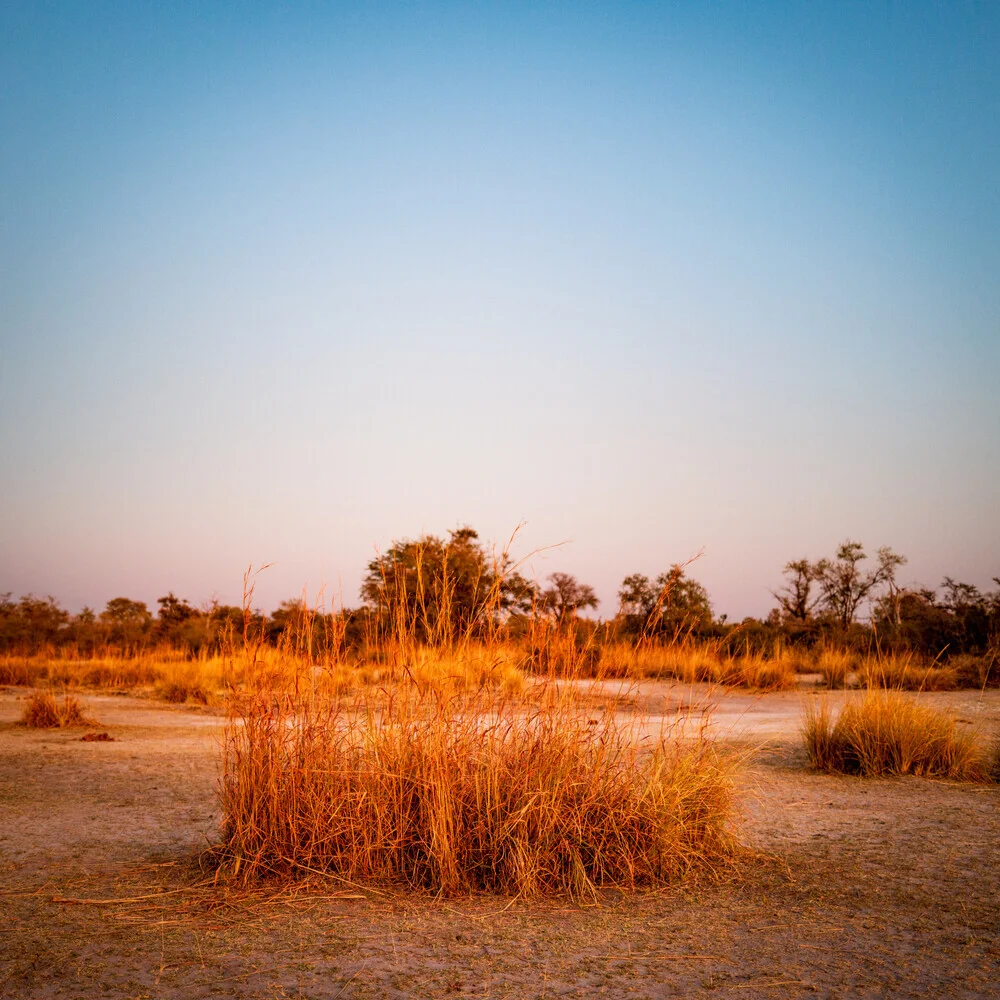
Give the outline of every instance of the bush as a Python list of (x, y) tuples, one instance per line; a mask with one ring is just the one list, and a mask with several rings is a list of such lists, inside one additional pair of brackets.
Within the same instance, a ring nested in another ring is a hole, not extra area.
[(88, 720), (84, 717), (80, 703), (76, 697), (67, 694), (60, 703), (50, 692), (35, 692), (22, 712), (21, 724), (36, 728), (62, 728), (84, 725)]
[(919, 704), (898, 691), (872, 691), (845, 705), (834, 723), (826, 701), (808, 707), (803, 727), (803, 733), (811, 765), (823, 771), (872, 776), (911, 774), (974, 781), (990, 781), (991, 764), (989, 753), (972, 732), (960, 730), (951, 716)]

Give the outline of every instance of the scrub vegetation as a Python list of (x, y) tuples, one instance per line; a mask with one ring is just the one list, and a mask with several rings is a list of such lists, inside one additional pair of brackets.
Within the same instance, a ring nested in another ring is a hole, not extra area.
[[(788, 562), (784, 585), (773, 593), (777, 605), (766, 618), (733, 622), (714, 612), (707, 590), (690, 574), (691, 564), (676, 564), (653, 578), (634, 572), (622, 580), (615, 613), (600, 620), (588, 616), (598, 605), (593, 588), (560, 571), (541, 581), (528, 580), (508, 554), (488, 551), (472, 528), (460, 528), (447, 536), (398, 541), (369, 564), (360, 588), (361, 606), (331, 611), (301, 598), (286, 600), (270, 614), (252, 608), (250, 625), (260, 646), (258, 658), (298, 659), (336, 671), (343, 688), (355, 688), (401, 667), (385, 650), (406, 641), (412, 671), (462, 642), (465, 683), (499, 656), (511, 684), (515, 676), (668, 677), (769, 691), (795, 687), (801, 674), (818, 674), (827, 687), (879, 687), (930, 690), (1000, 686), (1000, 589), (986, 592), (946, 576), (939, 590), (901, 586), (896, 579), (906, 559), (883, 546), (870, 569), (863, 545), (848, 539), (831, 558)], [(70, 616), (53, 597), (24, 596), (17, 600), (0, 594), (0, 684), (29, 686), (75, 685), (120, 690), (145, 690), (172, 701), (209, 702), (240, 680), (232, 651), (241, 651), (247, 609), (216, 603), (198, 608), (171, 593), (159, 599), (155, 615), (144, 602), (117, 596), (99, 614), (88, 608)]]

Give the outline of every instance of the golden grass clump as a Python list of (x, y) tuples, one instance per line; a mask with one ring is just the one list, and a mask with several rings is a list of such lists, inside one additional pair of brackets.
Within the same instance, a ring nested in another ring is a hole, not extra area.
[(47, 691), (34, 692), (22, 712), (21, 723), (26, 726), (36, 728), (65, 728), (87, 724), (88, 721), (83, 714), (82, 707), (78, 699), (68, 693), (60, 700)]
[(750, 653), (737, 657), (728, 658), (723, 662), (718, 678), (724, 685), (744, 687), (759, 691), (770, 691), (787, 690), (795, 687), (798, 681), (796, 659), (786, 651), (780, 651), (771, 657), (760, 653)]
[(543, 706), (511, 701), (498, 686), (449, 699), (406, 680), (377, 696), (370, 690), (351, 699), (328, 697), (317, 689), (296, 696), (259, 688), (233, 700), (226, 733), (221, 799), (224, 836), (218, 859), (230, 873), (251, 881), (272, 874), (322, 873), (356, 885), (397, 884), (449, 894), (486, 891), (523, 895), (553, 892), (583, 897), (600, 888), (662, 885), (693, 870), (717, 870), (732, 865), (737, 853), (733, 824), (732, 760), (705, 741), (664, 738), (644, 747), (609, 713), (596, 725), (566, 700), (548, 699)]
[(196, 662), (163, 665), (160, 678), (154, 689), (156, 695), (166, 701), (175, 704), (182, 704), (190, 701), (207, 706), (212, 700), (213, 694), (209, 678), (203, 664)]
[(856, 664), (854, 655), (845, 650), (830, 648), (823, 648), (819, 653), (816, 664), (816, 669), (821, 675), (824, 683), (831, 688), (843, 688), (847, 686), (848, 676), (855, 670)]
[(917, 658), (909, 654), (891, 654), (865, 658), (859, 667), (857, 682), (859, 687), (915, 691), (951, 691), (959, 688), (959, 679), (956, 670), (951, 667), (943, 667), (920, 662)]
[(920, 704), (898, 691), (871, 690), (845, 704), (834, 722), (828, 702), (822, 701), (807, 708), (803, 732), (810, 763), (819, 770), (859, 775), (869, 777), (910, 774), (970, 781), (989, 781), (992, 767), (990, 754), (973, 732), (960, 729), (952, 716)]

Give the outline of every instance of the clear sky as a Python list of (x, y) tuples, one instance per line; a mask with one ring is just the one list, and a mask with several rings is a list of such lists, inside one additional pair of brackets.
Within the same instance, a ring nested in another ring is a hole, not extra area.
[(515, 552), (568, 542), (529, 561), (538, 578), (562, 569), (595, 586), (608, 614), (625, 574), (655, 573), (704, 549), (692, 571), (731, 618), (767, 613), (786, 561), (830, 555), (847, 536), (908, 555), (903, 580), (937, 585), (944, 574), (987, 587), (1000, 559), (1000, 3), (502, 3), (406, 4), (66, 3), (0, 5), (0, 592), (55, 594), (70, 610), (123, 595), (153, 603), (170, 589), (192, 601), (238, 601), (246, 564), (274, 562), (257, 589), (263, 608), (321, 586), (353, 606), (365, 563), (392, 540), (472, 524), (485, 539), (504, 539), (523, 521)]

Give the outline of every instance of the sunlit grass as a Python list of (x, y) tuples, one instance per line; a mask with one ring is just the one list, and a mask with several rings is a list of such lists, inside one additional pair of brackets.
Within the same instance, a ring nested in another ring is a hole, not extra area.
[(861, 775), (867, 777), (910, 774), (973, 781), (988, 781), (993, 767), (990, 750), (974, 732), (961, 728), (951, 715), (933, 709), (898, 691), (870, 690), (849, 700), (834, 719), (829, 703), (823, 700), (808, 707), (803, 726), (803, 735), (811, 764), (819, 770)]
[(644, 744), (609, 712), (596, 721), (575, 709), (572, 698), (539, 698), (532, 706), (512, 697), (481, 662), (462, 693), (447, 697), (437, 679), (455, 677), (456, 662), (446, 657), (435, 663), (428, 653), (417, 668), (427, 686), (408, 676), (386, 687), (361, 689), (352, 697), (333, 697), (320, 686), (292, 693), (254, 687), (232, 703), (226, 738), (222, 801), (225, 839), (218, 855), (225, 871), (251, 880), (272, 874), (321, 873), (363, 884), (396, 883), (448, 893), (484, 890), (522, 895), (561, 891), (580, 898), (606, 886), (633, 887), (665, 884), (690, 872), (728, 869), (737, 858), (732, 779), (736, 759), (702, 738), (683, 740), (670, 733)]

